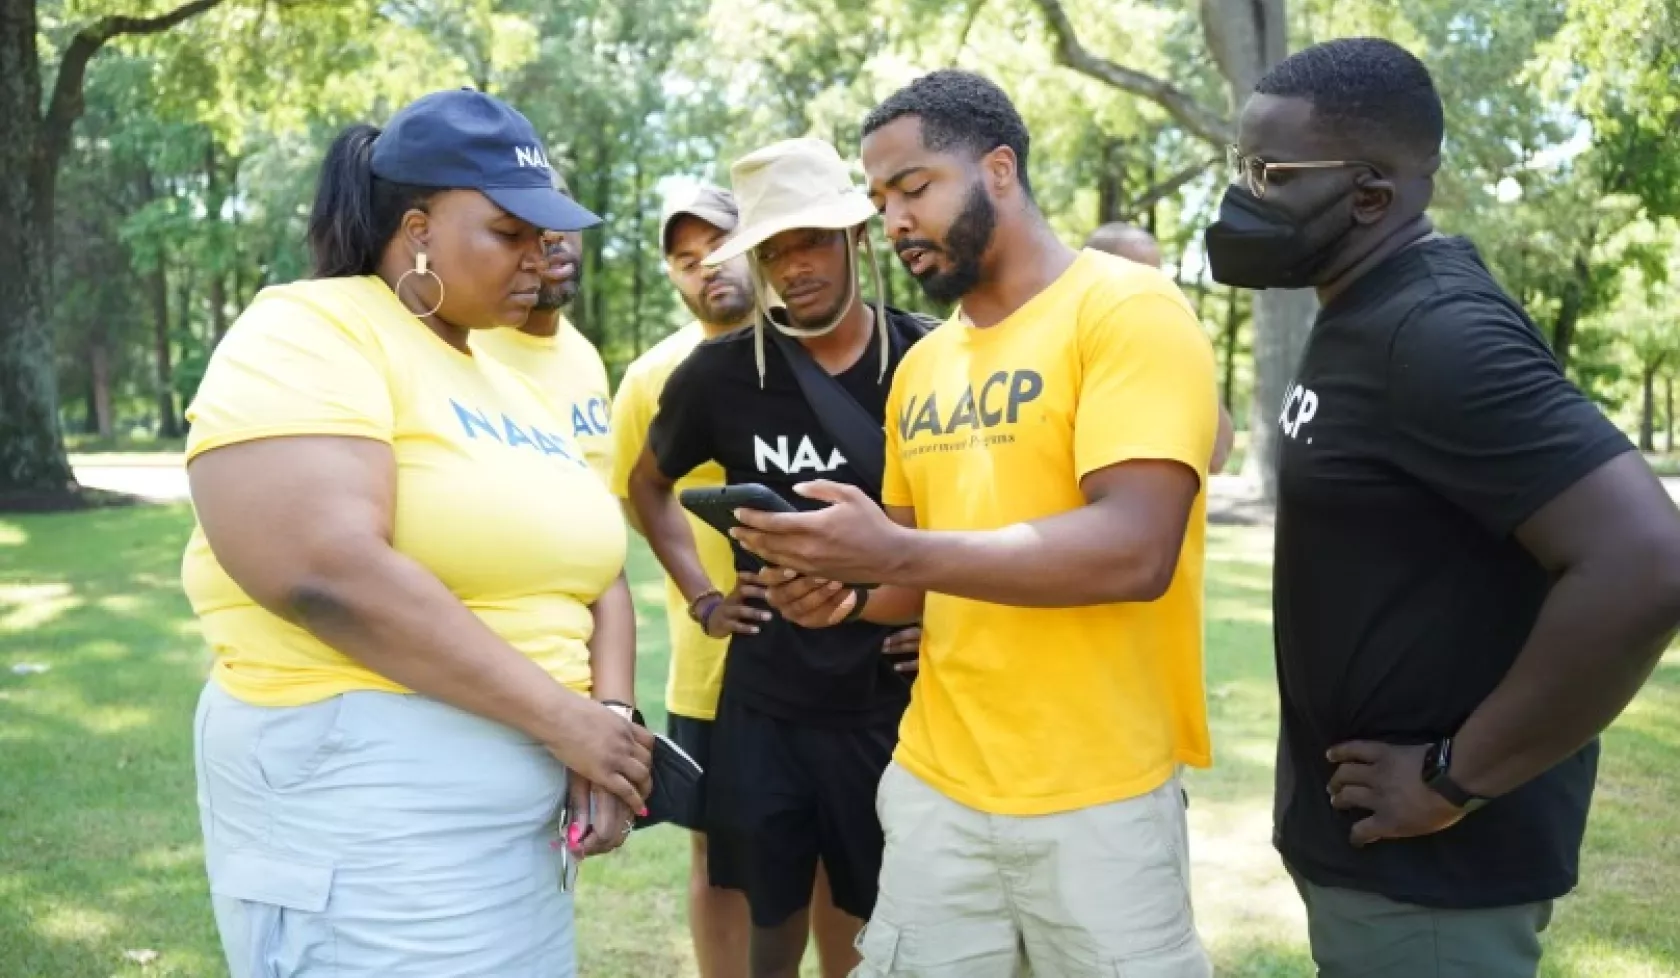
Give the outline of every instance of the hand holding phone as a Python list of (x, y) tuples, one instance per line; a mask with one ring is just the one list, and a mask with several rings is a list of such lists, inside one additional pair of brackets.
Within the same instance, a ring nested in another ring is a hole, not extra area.
[(768, 487), (757, 483), (744, 483), (713, 487), (686, 488), (678, 496), (682, 505), (727, 538), (730, 530), (741, 525), (734, 515), (735, 510), (743, 508), (768, 512), (791, 513), (798, 510)]

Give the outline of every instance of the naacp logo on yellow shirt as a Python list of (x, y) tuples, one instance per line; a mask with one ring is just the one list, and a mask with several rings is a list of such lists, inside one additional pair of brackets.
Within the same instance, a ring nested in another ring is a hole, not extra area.
[(475, 441), (483, 435), (511, 448), (525, 448), (549, 456), (556, 456), (580, 467), (587, 466), (575, 444), (563, 436), (544, 431), (533, 424), (521, 425), (506, 414), (489, 412), (467, 407), (451, 397), (449, 401), (465, 435)]
[[(999, 427), (1016, 425), (1021, 416), (1022, 408), (1036, 401), (1044, 390), (1043, 376), (1035, 369), (994, 372), (977, 388), (972, 384), (965, 386), (955, 400), (942, 410), (936, 390), (925, 395), (909, 394), (897, 420), (901, 440), (906, 444), (901, 455), (908, 457), (935, 451), (952, 451), (1014, 443), (1015, 435), (1008, 431), (998, 431)], [(967, 439), (914, 445), (918, 438), (951, 436), (967, 433)]]
[(574, 438), (607, 437), (611, 432), (608, 400), (602, 396), (593, 396), (585, 400), (574, 401), (572, 405), (571, 418)]

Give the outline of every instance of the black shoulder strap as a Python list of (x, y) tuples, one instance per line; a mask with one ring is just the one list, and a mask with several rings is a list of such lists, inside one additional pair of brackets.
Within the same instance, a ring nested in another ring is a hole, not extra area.
[(927, 314), (912, 311), (904, 313), (901, 321), (912, 325), (913, 330), (918, 334), (918, 338), (924, 337), (943, 324), (941, 319)]
[(874, 498), (879, 499), (884, 476), (885, 436), (883, 429), (842, 385), (813, 359), (803, 345), (766, 323), (762, 327), (790, 367), (807, 402), (832, 440), (864, 483), (862, 487)]

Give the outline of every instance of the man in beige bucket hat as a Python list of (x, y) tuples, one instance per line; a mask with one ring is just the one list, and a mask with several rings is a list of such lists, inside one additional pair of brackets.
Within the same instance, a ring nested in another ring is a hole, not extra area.
[(705, 261), (722, 265), (746, 255), (757, 314), (752, 327), (700, 344), (667, 381), (643, 454), (629, 480), (629, 496), (653, 549), (674, 579), (694, 584), (683, 596), (710, 635), (732, 635), (713, 729), (708, 780), (708, 845), (745, 851), (747, 870), (739, 880), (719, 879), (720, 860), (713, 861), (711, 882), (745, 890), (752, 918), (751, 959), (754, 978), (797, 975), (808, 937), (809, 904), (819, 864), (825, 870), (832, 903), (851, 918), (840, 953), (823, 953), (823, 974), (837, 978), (857, 963), (849, 941), (873, 909), (883, 841), (873, 805), (875, 787), (893, 749), (913, 667), (898, 654), (915, 648), (916, 633), (893, 635), (899, 625), (853, 620), (822, 629), (805, 629), (772, 614), (763, 602), (762, 563), (737, 547), (733, 553), (742, 581), (727, 598), (707, 588), (695, 572), (694, 541), (673, 493), (675, 482), (706, 463), (721, 464), (730, 484), (761, 483), (798, 508), (815, 507), (794, 488), (812, 477), (831, 479), (878, 496), (886, 399), (897, 363), (929, 327), (926, 319), (862, 299), (858, 263), (867, 257), (879, 288), (879, 273), (865, 228), (875, 211), (832, 146), (819, 140), (795, 138), (760, 149), (734, 164), (731, 183), (741, 213), (735, 230)]

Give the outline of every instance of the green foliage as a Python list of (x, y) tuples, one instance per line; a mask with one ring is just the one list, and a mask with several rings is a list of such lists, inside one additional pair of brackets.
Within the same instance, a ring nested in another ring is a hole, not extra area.
[[(585, 236), (584, 290), (567, 313), (601, 348), (614, 371), (688, 317), (667, 282), (654, 236), (662, 197), (673, 179), (728, 180), (729, 161), (773, 139), (816, 134), (855, 156), (860, 118), (883, 96), (926, 70), (950, 64), (986, 72), (1010, 90), (1033, 132), (1032, 172), (1041, 207), (1064, 239), (1078, 243), (1103, 219), (1143, 222), (1161, 238), (1169, 270), (1224, 329), (1226, 291), (1208, 284), (1199, 240), (1223, 185), (1206, 143), (1181, 131), (1159, 106), (1058, 66), (1036, 0), (629, 0), (233, 0), (165, 34), (118, 39), (89, 69), (87, 101), (59, 197), (58, 289), (54, 321), (67, 418), (91, 414), (94, 348), (101, 349), (115, 412), (127, 419), (155, 411), (161, 383), (185, 405), (219, 334), (260, 287), (307, 274), (302, 232), (320, 155), (336, 131), (350, 121), (379, 121), (420, 93), (471, 84), (507, 97), (535, 122), (579, 199), (607, 220)], [(1627, 234), (1680, 210), (1680, 59), (1673, 42), (1680, 0), (1504, 0), (1467, 7), (1453, 0), (1368, 4), (1299, 0), (1288, 7), (1292, 44), (1370, 32), (1399, 39), (1430, 63), (1448, 108), (1449, 137), (1433, 209), (1444, 230), (1468, 235), (1565, 356), (1575, 377), (1613, 407), (1627, 396), (1632, 339), (1603, 316), (1627, 287), (1628, 266), (1660, 284), (1673, 233)], [(1211, 109), (1225, 106), (1226, 86), (1211, 58), (1200, 18), (1221, 8), (1183, 0), (1063, 0), (1088, 49), (1169, 83)], [(43, 57), (52, 58), (77, 26), (114, 9), (154, 14), (172, 3), (41, 0)], [(887, 251), (889, 300), (935, 313)], [(1249, 383), (1247, 301), (1241, 303), (1232, 369), (1239, 388)], [(160, 311), (169, 364), (160, 372), (156, 347)], [(1150, 193), (1176, 177), (1174, 193)], [(154, 302), (160, 270), (165, 303)]]

